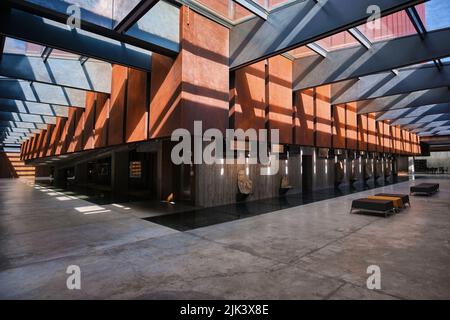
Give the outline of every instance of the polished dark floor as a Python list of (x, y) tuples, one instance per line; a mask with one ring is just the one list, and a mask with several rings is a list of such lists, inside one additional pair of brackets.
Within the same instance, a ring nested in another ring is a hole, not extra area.
[(288, 195), (275, 198), (261, 200), (244, 202), (233, 204), (209, 208), (205, 208), (182, 212), (173, 214), (147, 218), (145, 220), (181, 231), (186, 231), (222, 223), (246, 218), (303, 205), (347, 195), (363, 191), (407, 181), (411, 178), (407, 177), (395, 177), (385, 181), (379, 179), (376, 184), (372, 180), (366, 184), (356, 183), (352, 186), (348, 186), (314, 191), (313, 193)]
[(37, 181), (37, 184), (43, 186), (48, 187), (52, 187), (53, 190), (69, 195), (75, 196), (80, 199), (99, 205), (106, 205), (114, 203), (122, 203), (135, 202), (147, 200), (151, 198), (148, 194), (136, 192), (125, 195), (115, 195), (107, 188), (103, 186), (93, 185), (85, 185), (81, 186), (77, 185), (71, 185), (64, 187), (53, 187), (53, 184), (47, 180)]

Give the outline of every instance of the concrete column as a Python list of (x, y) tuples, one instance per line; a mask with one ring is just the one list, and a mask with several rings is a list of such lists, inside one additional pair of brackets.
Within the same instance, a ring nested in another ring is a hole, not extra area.
[(126, 195), (128, 193), (129, 173), (129, 151), (121, 151), (119, 152), (113, 152), (111, 159), (111, 183), (112, 191), (114, 196), (122, 195)]

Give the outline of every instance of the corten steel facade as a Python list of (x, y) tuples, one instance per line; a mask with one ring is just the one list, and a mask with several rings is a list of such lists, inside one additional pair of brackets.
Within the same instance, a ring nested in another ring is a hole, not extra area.
[[(285, 52), (278, 52), (285, 40), (274, 38), (281, 29), (267, 35), (277, 46), (254, 46), (255, 37), (246, 42), (239, 35), (254, 21), (261, 31), (274, 15), (284, 14), (300, 5), (296, 1), (288, 8), (281, 6), (268, 15), (267, 21), (256, 16), (248, 18), (249, 11), (234, 4), (232, 12), (227, 0), (202, 1), (203, 5), (226, 16), (228, 20), (218, 21), (200, 10), (185, 4), (179, 6), (179, 51), (175, 53), (156, 48), (147, 62), (139, 63), (140, 68), (133, 68), (125, 63), (112, 63), (109, 82), (100, 86), (110, 88), (110, 92), (85, 91), (84, 106), (68, 106), (66, 116), (55, 115), (55, 123), (49, 123), (37, 133), (21, 142), (20, 158), (26, 162), (53, 168), (56, 182), (59, 170), (67, 169), (67, 164), (61, 165), (54, 159), (71, 159), (71, 166), (75, 167), (75, 178), (83, 183), (85, 178), (78, 179), (79, 172), (88, 170), (82, 164), (99, 158), (92, 152), (103, 151), (111, 160), (111, 188), (126, 193), (128, 188), (117, 184), (128, 184), (129, 168), (134, 156), (139, 161), (155, 161), (154, 170), (146, 179), (155, 180), (155, 197), (163, 201), (173, 194), (175, 200), (187, 200), (197, 205), (206, 206), (228, 203), (236, 201), (238, 170), (246, 169), (255, 187), (249, 200), (277, 196), (281, 179), (287, 175), (294, 192), (302, 192), (303, 159), (309, 156), (314, 158), (314, 169), (313, 190), (335, 185), (336, 163), (342, 161), (346, 168), (344, 181), (351, 181), (355, 176), (362, 181), (369, 168), (395, 168), (395, 158), (421, 154), (419, 135), (401, 126), (392, 125), (389, 120), (380, 120), (377, 112), (362, 112), (368, 101), (352, 100), (334, 103), (347, 90), (353, 90), (353, 83), (341, 85), (335, 83), (344, 80), (352, 82), (352, 78), (320, 80), (320, 75), (314, 73), (314, 67), (322, 67), (327, 58), (317, 53), (320, 46), (331, 54), (344, 54), (364, 40), (333, 25), (327, 26), (335, 33), (315, 40), (316, 47), (302, 45), (301, 32), (285, 45)], [(173, 144), (169, 139), (174, 129), (185, 128), (193, 134), (194, 121), (202, 121), (203, 130), (214, 128), (225, 134), (225, 129), (279, 129), (280, 144), (284, 147), (280, 157), (280, 170), (277, 175), (267, 177), (256, 174), (262, 165), (209, 165), (176, 166), (169, 160)], [(403, 37), (417, 37), (416, 31), (405, 8), (416, 5), (416, 13), (425, 21), (425, 8), (420, 1), (382, 1), (381, 6), (386, 12), (378, 29), (369, 29), (356, 13), (348, 19), (372, 42), (395, 41)], [(272, 8), (287, 1), (261, 1), (260, 5)], [(156, 154), (155, 160), (140, 158), (131, 152)], [(335, 150), (329, 158), (319, 157), (319, 149)], [(226, 21), (240, 20), (244, 22), (228, 25)], [(4, 35), (15, 34), (5, 27)], [(308, 86), (303, 79), (318, 85)], [(242, 41), (240, 51), (235, 47)], [(125, 170), (124, 176), (116, 170)], [(379, 71), (386, 71), (384, 64)]]

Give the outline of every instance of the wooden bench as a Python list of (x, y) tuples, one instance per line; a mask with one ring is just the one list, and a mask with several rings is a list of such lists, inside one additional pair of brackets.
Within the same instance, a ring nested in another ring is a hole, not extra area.
[(376, 194), (376, 196), (396, 197), (401, 198), (404, 206), (406, 206), (407, 203), (409, 207), (411, 207), (409, 195), (399, 194), (379, 193), (381, 194)]
[(392, 201), (394, 207), (394, 211), (396, 212), (400, 212), (400, 211), (404, 206), (402, 199), (400, 197), (382, 196), (368, 196), (367, 199), (377, 200), (381, 200)]

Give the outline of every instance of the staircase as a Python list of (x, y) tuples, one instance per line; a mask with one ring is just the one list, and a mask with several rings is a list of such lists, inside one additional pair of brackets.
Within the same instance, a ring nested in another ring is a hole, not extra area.
[(20, 160), (20, 153), (12, 153), (0, 152), (0, 178), (18, 178), (22, 177), (27, 178), (35, 178), (35, 166), (27, 166), (24, 162)]

